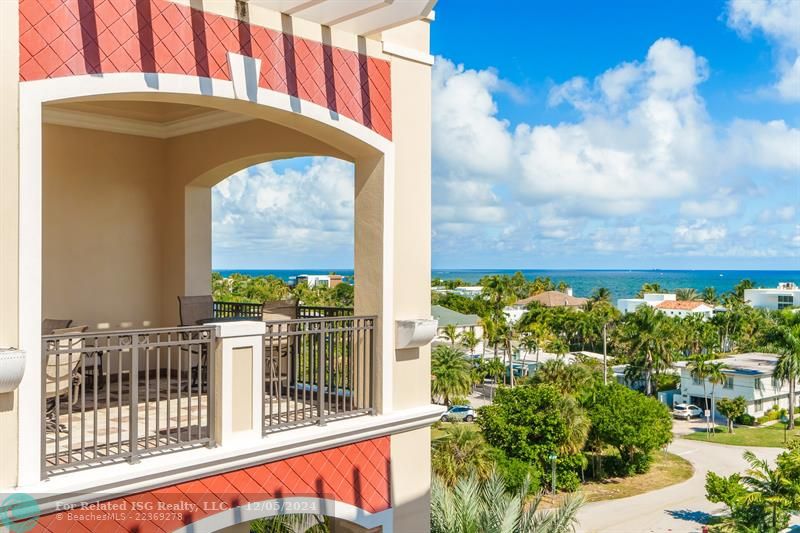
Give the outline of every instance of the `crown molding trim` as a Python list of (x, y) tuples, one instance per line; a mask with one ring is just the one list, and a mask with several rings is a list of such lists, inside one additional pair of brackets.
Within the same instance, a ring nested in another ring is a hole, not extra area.
[(211, 111), (195, 116), (164, 123), (155, 123), (147, 121), (112, 116), (108, 115), (48, 107), (44, 107), (42, 115), (43, 123), (104, 131), (116, 133), (162, 139), (166, 139), (240, 123), (254, 119), (251, 117), (220, 111)]
[(382, 49), (384, 53), (389, 55), (394, 56), (424, 64), (430, 66), (434, 65), (434, 56), (431, 54), (392, 43), (393, 42), (382, 41)]

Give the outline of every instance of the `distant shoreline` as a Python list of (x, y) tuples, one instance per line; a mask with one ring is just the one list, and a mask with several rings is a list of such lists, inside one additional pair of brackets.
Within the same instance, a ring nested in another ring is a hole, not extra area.
[[(694, 288), (699, 291), (707, 287), (714, 287), (718, 293), (728, 292), (740, 281), (746, 278), (752, 280), (756, 286), (775, 287), (779, 282), (788, 281), (800, 282), (800, 270), (727, 270), (723, 269), (709, 270), (629, 269), (432, 269), (431, 277), (445, 279), (462, 279), (469, 284), (476, 284), (481, 277), (492, 275), (510, 275), (518, 271), (530, 279), (537, 277), (550, 277), (555, 283), (563, 281), (572, 286), (575, 296), (589, 297), (595, 288), (604, 287), (610, 290), (614, 299), (634, 296), (644, 283), (658, 283), (667, 289), (672, 290), (679, 288)], [(213, 269), (225, 277), (235, 273), (253, 276), (273, 275), (287, 282), (297, 275), (304, 274), (326, 274), (333, 272), (347, 276), (353, 276), (353, 269)]]

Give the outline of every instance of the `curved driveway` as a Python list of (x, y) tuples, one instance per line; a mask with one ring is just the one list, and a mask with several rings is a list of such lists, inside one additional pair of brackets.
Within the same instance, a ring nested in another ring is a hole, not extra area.
[[(725, 511), (725, 505), (711, 503), (706, 500), (704, 487), (706, 472), (711, 471), (726, 475), (744, 470), (747, 466), (742, 455), (748, 448), (758, 456), (773, 461), (782, 450), (778, 448), (762, 448), (731, 446), (688, 440), (676, 436), (669, 448), (670, 452), (681, 456), (690, 461), (695, 469), (693, 476), (688, 480), (679, 484), (629, 498), (586, 504), (578, 515), (580, 532), (629, 532), (634, 533), (663, 532), (688, 532), (701, 531), (702, 525), (708, 517)], [(796, 517), (793, 523), (800, 524)]]

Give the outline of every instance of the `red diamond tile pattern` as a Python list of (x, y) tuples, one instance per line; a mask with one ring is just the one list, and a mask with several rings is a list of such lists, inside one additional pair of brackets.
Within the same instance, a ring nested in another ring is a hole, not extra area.
[(172, 531), (221, 511), (254, 502), (292, 496), (308, 496), (332, 499), (350, 504), (372, 513), (390, 509), (390, 437), (381, 437), (356, 443), (162, 488), (102, 502), (93, 508), (64, 511), (43, 516), (32, 531), (58, 533), (91, 531), (95, 533), (132, 531), (161, 533)]
[(227, 51), (262, 59), (260, 86), (318, 104), (369, 127), (384, 137), (391, 139), (391, 83), (389, 62), (236, 20), (208, 13), (164, 0), (20, 0), (20, 81), (28, 81), (75, 75), (134, 72), (182, 74), (228, 80)]

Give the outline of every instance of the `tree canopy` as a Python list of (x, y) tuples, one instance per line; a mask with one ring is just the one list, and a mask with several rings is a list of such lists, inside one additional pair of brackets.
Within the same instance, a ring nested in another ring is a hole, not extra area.
[(595, 444), (599, 443), (615, 447), (618, 451), (622, 460), (630, 469), (630, 473), (640, 473), (646, 471), (652, 460), (652, 453), (666, 445), (672, 440), (672, 417), (666, 406), (655, 399), (614, 383), (607, 386), (598, 385), (591, 396), (591, 402), (587, 406), (591, 424), (589, 440)]

